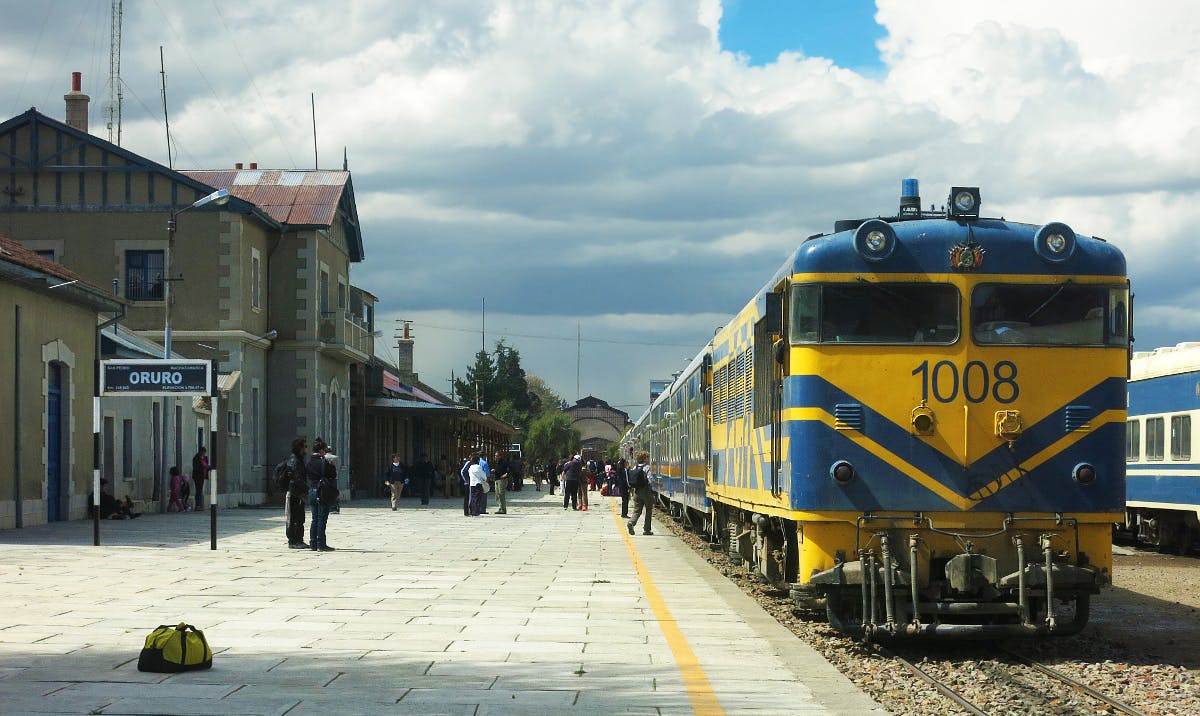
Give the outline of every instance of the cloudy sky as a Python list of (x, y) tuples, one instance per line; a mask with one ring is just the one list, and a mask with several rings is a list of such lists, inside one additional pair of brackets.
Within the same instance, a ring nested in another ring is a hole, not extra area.
[[(986, 213), (1037, 223), (1064, 220), (1081, 233), (1102, 236), (1126, 251), (1136, 294), (1138, 348), (1200, 339), (1200, 246), (1190, 227), (1200, 225), (1200, 17), (1186, 0), (1085, 0), (977, 2), (930, 0), (363, 0), (345, 4), (299, 0), (132, 0), (125, 5), (121, 76), (124, 91), (123, 146), (165, 164), (158, 49), (164, 48), (176, 168), (223, 168), (241, 160), (279, 169), (314, 166), (310, 95), (315, 93), (319, 164), (338, 169), (347, 151), (368, 253), (351, 280), (380, 297), (379, 321), (414, 320), (418, 371), (435, 388), (473, 360), (486, 298), (488, 346), (506, 335), (527, 366), (569, 399), (592, 393), (636, 415), (645, 407), (648, 380), (676, 372), (775, 269), (803, 236), (830, 229), (834, 219), (894, 212), (901, 178), (919, 177), (926, 201), (941, 197), (951, 183), (982, 186)], [(0, 117), (35, 107), (59, 118), (71, 70), (82, 70), (93, 101), (92, 132), (105, 137), (109, 37), (108, 0), (0, 1)]]

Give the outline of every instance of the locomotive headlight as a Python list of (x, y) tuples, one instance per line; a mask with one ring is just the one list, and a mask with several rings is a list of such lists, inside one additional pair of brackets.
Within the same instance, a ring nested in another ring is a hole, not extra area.
[(887, 239), (884, 233), (876, 230), (868, 233), (865, 238), (865, 244), (868, 250), (873, 253), (877, 253), (883, 250), (886, 246)]
[(838, 483), (844, 485), (853, 479), (856, 473), (852, 464), (847, 461), (839, 460), (834, 463), (830, 468), (829, 475)]
[(1061, 263), (1069, 259), (1073, 254), (1077, 245), (1076, 234), (1070, 227), (1061, 222), (1051, 222), (1039, 228), (1034, 236), (1034, 248), (1039, 257), (1050, 263)]
[(1080, 463), (1073, 468), (1072, 475), (1075, 481), (1082, 485), (1087, 485), (1092, 483), (1096, 477), (1096, 470), (1094, 466), (1088, 463)]
[(895, 232), (891, 225), (884, 221), (877, 219), (871, 219), (861, 224), (855, 231), (853, 241), (856, 252), (864, 259), (871, 262), (881, 261), (889, 257), (895, 249), (897, 242)]
[(956, 217), (977, 218), (980, 213), (981, 196), (978, 187), (951, 187), (948, 203), (950, 207), (950, 214)]

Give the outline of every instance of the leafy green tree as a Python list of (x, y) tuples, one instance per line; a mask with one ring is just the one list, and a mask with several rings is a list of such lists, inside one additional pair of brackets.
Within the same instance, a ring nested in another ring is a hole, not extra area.
[(526, 374), (526, 382), (531, 401), (530, 412), (535, 417), (547, 412), (560, 411), (565, 410), (566, 404), (562, 397), (548, 385), (544, 379), (536, 375)]
[(470, 407), (478, 406), (480, 410), (488, 411), (491, 405), (492, 395), (491, 387), (495, 377), (495, 366), (489, 353), (480, 349), (475, 355), (475, 363), (467, 369), (465, 378), (461, 379), (456, 378), (454, 384), (456, 395), (461, 403)]
[(525, 449), (528, 458), (539, 461), (560, 459), (578, 448), (581, 440), (581, 432), (573, 427), (569, 416), (559, 411), (544, 413), (533, 420), (528, 430)]

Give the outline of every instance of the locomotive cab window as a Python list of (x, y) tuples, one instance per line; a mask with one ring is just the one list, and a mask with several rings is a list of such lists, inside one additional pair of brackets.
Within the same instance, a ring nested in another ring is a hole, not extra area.
[(977, 344), (1006, 344), (1080, 346), (1126, 346), (1128, 342), (1127, 288), (1068, 283), (1023, 285), (1015, 284), (990, 284), (976, 287), (972, 296), (972, 334)]
[(883, 283), (860, 281), (852, 284), (814, 284), (793, 286), (791, 293), (789, 335), (791, 344), (838, 343), (881, 344), (953, 344), (959, 337), (959, 292), (954, 286), (945, 284)]

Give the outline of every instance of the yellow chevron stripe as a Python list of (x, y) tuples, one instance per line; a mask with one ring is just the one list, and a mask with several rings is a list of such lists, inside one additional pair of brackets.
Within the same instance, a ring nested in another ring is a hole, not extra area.
[[(979, 501), (965, 498), (936, 480), (858, 431), (838, 431), (844, 436), (943, 499), (962, 510), (969, 510)], [(831, 428), (835, 427), (835, 417), (822, 408), (793, 408), (783, 411), (783, 420), (810, 421), (819, 421)]]
[[(839, 431), (844, 436), (923, 486), (962, 510), (971, 509), (982, 500), (995, 494), (1078, 441), (1092, 431), (1076, 430), (1064, 436), (968, 497), (964, 497), (924, 473), (887, 449), (857, 431)], [(806, 421), (819, 421), (831, 428), (835, 427), (834, 416), (822, 408), (790, 408), (783, 412), (783, 420)], [(1102, 425), (1114, 422), (1124, 423), (1126, 419), (1125, 410), (1108, 410), (1098, 416), (1090, 424)]]
[[(1027, 472), (1037, 467), (1075, 443), (1092, 431), (1086, 430), (1077, 430), (1065, 435), (1054, 443), (1048, 446), (1028, 459), (1019, 466), (1011, 469), (992, 482), (971, 495), (971, 499), (978, 501), (995, 494), (1020, 479)], [(1103, 425), (1113, 422), (1125, 423), (1126, 417), (1125, 410), (1108, 410), (1101, 414), (1093, 421), (1088, 422), (1092, 425)]]

